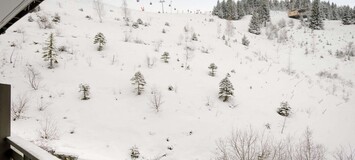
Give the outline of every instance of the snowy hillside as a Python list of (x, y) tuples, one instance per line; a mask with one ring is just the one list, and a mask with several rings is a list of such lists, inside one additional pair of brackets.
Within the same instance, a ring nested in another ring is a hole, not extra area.
[[(125, 25), (121, 8), (105, 5), (106, 13), (101, 24), (91, 3), (80, 0), (47, 0), (41, 4), (41, 11), (28, 14), (9, 29), (6, 34), (0, 36), (0, 83), (11, 84), (13, 104), (18, 105), (21, 99), (27, 99), (27, 107), (17, 120), (12, 122), (12, 132), (38, 145), (49, 147), (60, 153), (73, 154), (84, 160), (100, 160), (131, 159), (130, 150), (134, 145), (139, 149), (141, 159), (151, 159), (163, 156), (162, 160), (204, 160), (213, 159), (216, 148), (216, 142), (229, 136), (235, 129), (246, 130), (252, 128), (258, 132), (263, 132), (277, 139), (292, 137), (297, 142), (308, 127), (312, 132), (314, 141), (325, 146), (331, 160), (331, 154), (340, 146), (355, 146), (355, 89), (354, 57), (346, 58), (337, 58), (336, 51), (345, 51), (349, 42), (355, 42), (355, 25), (343, 26), (340, 21), (325, 21), (325, 30), (314, 31), (302, 26), (298, 20), (293, 20), (293, 27), (285, 12), (271, 11), (271, 21), (279, 28), (278, 24), (281, 19), (285, 19), (286, 25), (279, 33), (278, 38), (268, 39), (266, 28), (262, 29), (262, 35), (255, 35), (247, 32), (251, 16), (233, 22), (234, 34), (229, 41), (221, 39), (225, 33), (226, 21), (209, 15), (198, 14), (160, 14), (131, 10), (129, 26)], [(55, 47), (67, 51), (57, 51), (58, 61), (54, 69), (48, 69), (48, 61), (43, 60), (43, 49), (51, 33), (54, 33)], [(218, 98), (219, 84), (227, 75), (234, 87), (234, 97), (225, 102)], [(143, 93), (138, 96), (131, 79), (137, 71), (142, 73), (146, 82)], [(52, 23), (52, 29), (41, 29), (38, 22), (40, 16), (47, 16), (51, 22), (56, 13), (61, 17), (59, 23)], [(282, 102), (288, 102), (292, 113), (286, 120), (276, 112)], [(29, 83), (29, 69), (38, 73), (39, 90), (34, 90)], [(101, 51), (97, 51), (98, 44), (93, 44), (95, 35), (100, 32), (106, 37), (106, 44)], [(79, 84), (88, 84), (90, 88), (90, 100), (82, 100)], [(153, 95), (161, 96), (161, 104), (158, 113), (151, 103)], [(218, 68), (214, 77), (209, 75), (209, 65), (214, 62)], [(130, 26), (140, 18), (143, 22), (138, 29)], [(166, 64), (161, 57), (167, 51), (171, 57)], [(249, 46), (242, 45), (242, 39), (244, 34), (250, 42)], [(45, 129), (51, 138), (40, 137)], [(191, 40), (194, 32), (198, 41)], [(33, 22), (28, 21), (29, 16), (33, 18)]]

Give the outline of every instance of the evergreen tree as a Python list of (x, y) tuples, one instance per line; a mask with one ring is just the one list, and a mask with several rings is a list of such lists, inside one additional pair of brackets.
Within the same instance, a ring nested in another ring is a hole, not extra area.
[(226, 13), (225, 18), (229, 20), (235, 20), (237, 19), (237, 15), (236, 8), (235, 4), (233, 0), (227, 0), (226, 5)]
[(243, 18), (245, 15), (243, 7), (241, 1), (237, 1), (237, 13), (238, 17), (237, 18), (238, 20)]
[(242, 43), (243, 45), (248, 46), (250, 42), (245, 35), (244, 35), (242, 39)]
[(94, 44), (98, 44), (97, 43), (99, 44), (98, 49), (98, 51), (102, 51), (103, 50), (103, 46), (106, 44), (106, 40), (104, 35), (102, 34), (104, 33), (99, 32), (95, 37)]
[(53, 33), (51, 33), (48, 40), (46, 41), (45, 45), (47, 46), (42, 49), (44, 50), (42, 58), (44, 58), (44, 61), (49, 61), (49, 65), (48, 67), (49, 69), (53, 69), (54, 67), (54, 63), (58, 63), (57, 58), (57, 54), (55, 53), (55, 49), (54, 38)]
[(79, 92), (83, 92), (82, 100), (86, 100), (90, 99), (90, 86), (86, 84), (80, 84), (79, 87), (80, 88)]
[(144, 89), (144, 87), (146, 83), (143, 76), (140, 72), (136, 72), (134, 76), (134, 77), (131, 78), (132, 83), (133, 85), (137, 85), (137, 93), (139, 96)]
[(259, 17), (257, 12), (254, 12), (254, 13), (251, 19), (251, 22), (250, 22), (248, 31), (251, 33), (258, 35), (261, 34), (260, 30), (260, 26)]
[(221, 4), (221, 10), (219, 11), (222, 11), (222, 15), (220, 15), (221, 17), (219, 18), (225, 19), (226, 17), (227, 12), (227, 8), (225, 0), (223, 0)]
[(210, 74), (213, 78), (215, 75), (215, 71), (218, 67), (213, 63), (212, 62), (208, 68), (211, 69)]
[(164, 52), (164, 53), (161, 57), (162, 60), (166, 63), (170, 62), (168, 60), (170, 59), (169, 54), (168, 52)]
[(218, 0), (217, 3), (217, 5), (213, 8), (212, 15), (218, 16), (219, 15), (220, 5), (220, 1)]
[(351, 18), (352, 20), (351, 15), (351, 11), (349, 8), (347, 12), (346, 10), (346, 13), (343, 15), (342, 20), (342, 24), (345, 25), (350, 25), (351, 23)]
[(261, 5), (258, 10), (259, 20), (260, 20), (259, 22), (261, 25), (262, 23), (265, 28), (267, 22), (270, 22), (270, 10), (268, 6), (267, 0), (261, 0)]
[(312, 4), (312, 8), (309, 27), (310, 28), (314, 30), (319, 30), (323, 29), (324, 26), (320, 11), (319, 4), (320, 4), (319, 0), (314, 0)]
[(227, 100), (234, 95), (234, 89), (232, 84), (228, 78), (229, 77), (226, 77), (220, 82), (219, 87), (219, 98), (223, 99), (223, 102), (229, 101)]

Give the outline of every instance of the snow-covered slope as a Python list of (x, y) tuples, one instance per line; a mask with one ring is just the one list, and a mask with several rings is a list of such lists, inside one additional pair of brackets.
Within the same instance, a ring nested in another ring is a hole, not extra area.
[[(265, 125), (270, 124), (271, 128), (265, 131), (275, 137), (299, 137), (308, 126), (313, 132), (314, 141), (326, 145), (328, 150), (332, 151), (341, 145), (355, 145), (355, 101), (353, 83), (355, 81), (354, 60), (337, 59), (335, 55), (336, 50), (343, 50), (349, 42), (354, 42), (355, 26), (343, 26), (340, 21), (325, 21), (325, 30), (313, 31), (301, 26), (296, 19), (294, 27), (286, 26), (288, 41), (280, 43), (276, 40), (268, 40), (264, 29), (259, 36), (247, 32), (250, 16), (234, 22), (235, 34), (229, 42), (230, 47), (220, 38), (225, 29), (226, 21), (207, 15), (185, 14), (163, 14), (135, 11), (131, 11), (130, 19), (135, 21), (139, 18), (151, 25), (146, 26), (140, 25), (138, 29), (125, 26), (121, 9), (113, 6), (105, 6), (106, 14), (101, 24), (90, 3), (74, 0), (48, 0), (41, 4), (42, 11), (27, 15), (0, 37), (0, 83), (12, 84), (12, 95), (14, 103), (18, 102), (17, 97), (23, 95), (29, 97), (28, 108), (21, 119), (12, 122), (12, 132), (28, 140), (40, 143), (39, 133), (45, 125), (46, 120), (57, 127), (58, 138), (47, 143), (57, 151), (78, 155), (80, 159), (97, 160), (130, 159), (129, 150), (132, 146), (137, 146), (142, 156), (148, 159), (166, 154), (165, 159), (178, 160), (185, 159), (204, 160), (212, 158), (216, 141), (229, 135), (235, 129), (247, 129), (251, 127), (260, 131), (265, 130)], [(42, 49), (50, 33), (55, 33), (56, 47), (64, 46), (68, 47), (68, 52), (58, 52), (58, 66), (54, 69), (47, 69), (48, 62), (42, 60)], [(219, 83), (229, 73), (235, 89), (234, 98), (227, 103), (218, 99)], [(54, 24), (54, 29), (39, 29), (36, 14), (51, 17), (56, 13), (61, 16), (61, 23)], [(138, 70), (143, 74), (147, 83), (141, 96), (136, 94), (130, 80)], [(283, 135), (281, 131), (284, 118), (275, 112), (282, 101), (287, 101), (292, 109), (292, 116), (287, 119)], [(28, 83), (27, 68), (32, 67), (39, 72), (42, 79), (38, 90), (33, 90)], [(161, 110), (157, 113), (149, 102), (154, 91), (160, 91), (164, 102), (161, 106)], [(96, 51), (97, 45), (93, 44), (94, 36), (101, 31), (106, 37), (107, 43), (102, 52)], [(79, 84), (85, 83), (90, 85), (91, 99), (84, 101), (80, 99)], [(285, 12), (272, 12), (271, 18), (274, 25), (283, 18), (289, 21)], [(187, 61), (190, 69), (186, 70), (185, 52), (184, 48), (187, 43), (195, 49)], [(215, 63), (218, 67), (216, 77), (208, 76), (210, 63)], [(198, 41), (185, 42), (184, 37), (193, 33), (198, 34)], [(159, 59), (164, 52), (170, 52), (170, 63), (164, 63)], [(329, 78), (318, 76), (323, 70), (338, 76)], [(248, 47), (241, 44), (244, 35), (251, 41)], [(159, 40), (163, 42), (159, 51), (154, 51)], [(147, 62), (148, 57), (155, 64), (149, 68)], [(125, 34), (130, 36), (131, 42), (124, 42)], [(184, 26), (189, 26), (189, 34), (184, 33)], [(26, 20), (31, 15), (35, 21), (30, 23)], [(43, 111), (39, 111), (39, 106), (48, 106)], [(87, 20), (86, 15), (92, 16), (93, 20)], [(220, 23), (221, 35), (217, 34)], [(168, 90), (169, 85), (173, 87), (173, 91)], [(164, 28), (167, 33), (161, 33)], [(209, 53), (203, 53), (207, 48)], [(306, 56), (306, 47), (309, 52)]]

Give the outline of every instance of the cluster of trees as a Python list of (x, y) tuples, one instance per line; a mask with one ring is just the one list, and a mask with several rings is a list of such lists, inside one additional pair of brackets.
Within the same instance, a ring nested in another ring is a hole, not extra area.
[[(233, 0), (226, 0), (220, 1), (218, 0), (217, 5), (213, 9), (212, 14), (219, 17), (219, 18), (233, 20), (238, 20), (242, 18), (246, 15), (253, 15), (255, 11), (259, 9), (264, 3), (268, 8), (272, 10), (290, 10), (299, 9), (312, 10), (312, 0), (241, 0), (236, 2)], [(353, 9), (349, 6), (338, 6), (337, 4), (323, 1), (318, 3), (319, 9), (319, 14), (321, 19), (336, 20), (342, 20), (344, 25), (355, 24), (355, 6)]]

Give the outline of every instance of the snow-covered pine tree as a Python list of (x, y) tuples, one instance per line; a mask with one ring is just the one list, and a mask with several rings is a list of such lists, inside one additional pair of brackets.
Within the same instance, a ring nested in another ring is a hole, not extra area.
[(245, 15), (242, 3), (241, 1), (237, 1), (237, 13), (238, 17), (237, 18), (238, 20), (243, 18)]
[(220, 9), (220, 4), (219, 0), (218, 0), (216, 6), (214, 6), (212, 13), (212, 15), (218, 16), (218, 13)]
[(235, 3), (233, 0), (227, 0), (226, 5), (226, 12), (227, 10), (225, 17), (226, 19), (231, 20), (236, 20), (237, 18), (237, 17), (236, 13), (237, 15)]
[(309, 27), (310, 28), (314, 30), (320, 30), (324, 28), (324, 26), (322, 18), (320, 11), (320, 6), (319, 8), (320, 2), (319, 0), (314, 0), (312, 4), (312, 8)]
[(227, 18), (226, 14), (227, 16), (227, 6), (225, 0), (223, 0), (221, 3), (221, 8), (223, 15), (222, 17), (219, 17), (223, 19)]
[(139, 71), (135, 73), (134, 77), (131, 78), (132, 83), (133, 85), (137, 85), (137, 93), (139, 96), (144, 89), (144, 87), (146, 83), (142, 74)]
[(270, 22), (270, 9), (268, 5), (268, 1), (266, 0), (261, 0), (261, 5), (258, 10), (259, 19), (260, 21), (259, 23), (263, 25), (265, 27), (266, 27), (266, 23), (269, 22)]
[(103, 46), (106, 44), (106, 40), (104, 35), (102, 34), (104, 33), (99, 32), (95, 37), (94, 44), (98, 44), (97, 43), (99, 44), (98, 49), (98, 51), (102, 51), (103, 50)]
[(80, 84), (79, 87), (80, 88), (79, 92), (83, 92), (83, 95), (81, 99), (83, 100), (87, 100), (90, 99), (90, 86), (87, 84)]
[(251, 33), (258, 35), (261, 34), (260, 29), (260, 27), (259, 16), (257, 12), (254, 12), (250, 22), (248, 31)]
[(228, 78), (229, 77), (226, 77), (220, 82), (219, 87), (219, 99), (220, 97), (223, 101), (224, 102), (228, 101), (228, 99), (234, 95), (234, 89), (232, 84)]
[(218, 67), (213, 63), (212, 62), (208, 68), (211, 69), (209, 76), (210, 74), (213, 78), (215, 75), (215, 71)]
[(346, 10), (342, 18), (342, 24), (345, 25), (350, 25), (351, 23), (351, 19), (352, 19), (351, 15), (351, 11), (348, 7), (347, 12)]
[(49, 65), (48, 67), (49, 69), (53, 69), (54, 67), (54, 63), (58, 63), (57, 58), (57, 54), (55, 52), (55, 45), (53, 33), (51, 33), (48, 39), (45, 44), (46, 46), (42, 49), (44, 50), (42, 58), (44, 58), (44, 61), (49, 61)]
[(161, 57), (161, 59), (165, 62), (163, 63), (168, 63), (169, 61), (168, 60), (170, 59), (169, 54), (168, 52), (164, 52), (164, 53)]
[(243, 45), (248, 46), (250, 42), (245, 35), (244, 35), (242, 39), (242, 43)]

